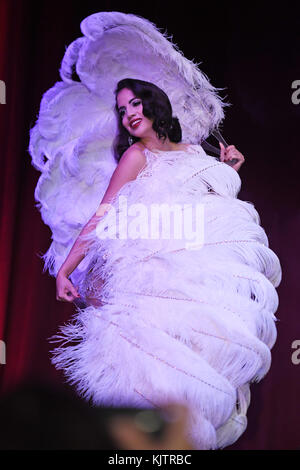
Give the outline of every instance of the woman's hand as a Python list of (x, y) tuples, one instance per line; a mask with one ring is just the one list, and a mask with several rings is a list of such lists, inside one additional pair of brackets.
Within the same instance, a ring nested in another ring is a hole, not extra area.
[(229, 145), (229, 146), (225, 148), (223, 144), (219, 142), (221, 149), (220, 161), (225, 163), (233, 159), (237, 159), (239, 161), (232, 165), (231, 165), (234, 170), (238, 171), (245, 160), (244, 156), (238, 151), (234, 145)]
[(80, 297), (76, 289), (71, 282), (63, 272), (59, 272), (57, 275), (56, 280), (56, 300), (66, 302), (73, 302), (75, 299)]

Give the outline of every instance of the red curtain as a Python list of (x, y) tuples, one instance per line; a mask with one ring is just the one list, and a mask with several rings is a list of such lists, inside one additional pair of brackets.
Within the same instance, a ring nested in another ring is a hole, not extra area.
[[(43, 377), (55, 381), (58, 374), (50, 364), (48, 355), (50, 346), (47, 340), (55, 331), (58, 319), (52, 312), (58, 312), (63, 322), (72, 314), (72, 306), (67, 304), (58, 305), (55, 298), (55, 282), (49, 275), (41, 273), (43, 265), (39, 255), (46, 251), (51, 238), (50, 230), (41, 221), (40, 215), (35, 206), (34, 191), (39, 175), (32, 166), (28, 151), (29, 139), (29, 131), (35, 122), (42, 94), (57, 80), (57, 65), (59, 60), (47, 53), (49, 45), (44, 42), (42, 33), (43, 25), (37, 21), (40, 13), (38, 3), (23, 0), (7, 1), (1, 0), (0, 5), (0, 37), (1, 41), (0, 78), (6, 84), (6, 104), (0, 105), (1, 133), (1, 236), (1, 256), (0, 260), (1, 290), (0, 303), (1, 307), (0, 330), (0, 338), (6, 344), (6, 364), (1, 366), (1, 392), (6, 392), (23, 380), (33, 377)], [(64, 45), (62, 41), (58, 55), (64, 54)], [(55, 49), (55, 37), (52, 44)], [(45, 16), (40, 22), (46, 21)], [(48, 66), (51, 72), (48, 76)]]
[[(204, 40), (211, 31), (209, 24), (196, 31), (202, 41), (195, 42), (196, 21), (190, 11), (185, 12), (192, 26), (182, 30), (182, 20), (156, 1), (142, 11), (139, 7), (127, 5), (127, 11), (144, 16), (175, 33), (175, 38), (190, 58), (205, 59), (205, 70), (209, 76), (216, 74), (220, 82), (212, 81), (217, 87), (226, 85), (234, 106), (228, 113), (225, 134), (245, 154), (246, 162), (240, 173), (243, 184), (239, 198), (255, 203), (270, 242), (270, 246), (280, 258), (283, 270), (283, 280), (278, 290), (280, 305), (276, 315), (278, 319), (278, 340), (272, 352), (273, 361), (270, 371), (261, 383), (252, 385), (252, 401), (248, 413), (249, 424), (246, 432), (231, 449), (300, 449), (299, 400), (300, 383), (299, 378), (300, 366), (292, 362), (292, 342), (300, 338), (298, 273), (300, 220), (299, 207), (299, 179), (298, 136), (299, 108), (291, 100), (291, 82), (300, 78), (292, 58), (297, 42), (293, 40), (291, 21), (298, 15), (286, 11), (286, 24), (283, 11), (266, 23), (267, 14), (256, 18), (256, 36), (251, 35), (252, 46), (242, 41), (245, 24), (241, 24), (243, 14), (237, 9), (222, 11), (225, 23), (217, 19), (210, 46)], [(1, 284), (0, 307), (0, 339), (6, 343), (6, 364), (0, 364), (1, 382), (1, 395), (25, 380), (43, 378), (54, 383), (60, 383), (65, 379), (49, 362), (51, 346), (47, 340), (74, 312), (74, 306), (57, 302), (55, 298), (55, 280), (45, 273), (40, 255), (48, 249), (51, 239), (50, 230), (43, 223), (35, 205), (34, 190), (40, 174), (32, 167), (28, 151), (29, 131), (36, 119), (42, 94), (59, 80), (58, 69), (67, 45), (80, 35), (79, 24), (84, 17), (103, 9), (126, 11), (120, 2), (107, 2), (99, 6), (98, 2), (87, 1), (82, 7), (70, 2), (36, 2), (21, 0), (0, 0), (0, 79), (6, 84), (6, 104), (0, 104), (1, 187), (0, 268)], [(259, 48), (254, 47), (260, 24), (264, 35), (258, 38), (262, 43)], [(207, 5), (201, 15), (213, 15), (213, 8)], [(221, 47), (220, 61), (216, 63), (212, 58)], [(268, 30), (274, 18), (277, 22)]]

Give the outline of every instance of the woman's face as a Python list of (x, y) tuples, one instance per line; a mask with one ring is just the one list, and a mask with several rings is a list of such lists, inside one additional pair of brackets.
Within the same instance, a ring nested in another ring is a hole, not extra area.
[(131, 135), (140, 138), (145, 137), (149, 135), (154, 132), (152, 126), (152, 121), (143, 115), (143, 109), (142, 100), (134, 95), (132, 91), (126, 88), (124, 88), (118, 93), (117, 98), (117, 105), (119, 114), (121, 118), (122, 124)]

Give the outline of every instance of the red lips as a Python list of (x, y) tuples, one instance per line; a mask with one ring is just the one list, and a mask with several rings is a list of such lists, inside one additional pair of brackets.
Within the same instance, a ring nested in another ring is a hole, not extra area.
[(130, 122), (130, 127), (133, 127), (131, 128), (136, 129), (139, 125), (141, 123), (142, 119), (135, 119)]

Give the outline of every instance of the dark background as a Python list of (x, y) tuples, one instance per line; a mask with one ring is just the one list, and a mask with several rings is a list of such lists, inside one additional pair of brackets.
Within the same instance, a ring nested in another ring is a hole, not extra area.
[(249, 425), (245, 433), (231, 449), (300, 449), (299, 403), (300, 381), (300, 366), (292, 363), (292, 341), (300, 339), (298, 263), (300, 259), (298, 239), (300, 234), (299, 191), (299, 128), (300, 106), (292, 103), (292, 82), (300, 79), (300, 7), (292, 2), (248, 4), (229, 2), (181, 2), (86, 1), (77, 3), (64, 0), (38, 3), (30, 0), (0, 0), (0, 79), (6, 82), (6, 104), (0, 105), (1, 202), (0, 263), (1, 287), (0, 338), (6, 342), (6, 365), (0, 365), (2, 395), (26, 380), (44, 379), (52, 383), (62, 383), (64, 377), (51, 366), (48, 339), (74, 312), (75, 306), (55, 301), (55, 279), (42, 272), (43, 264), (39, 255), (46, 252), (51, 242), (51, 231), (43, 223), (34, 202), (34, 190), (40, 174), (32, 167), (28, 151), (29, 129), (34, 125), (43, 93), (60, 80), (58, 70), (66, 48), (72, 41), (81, 36), (80, 23), (87, 15), (102, 11), (119, 11), (141, 15), (169, 33), (187, 58), (196, 60), (215, 87), (227, 87), (222, 93), (232, 105), (227, 111), (222, 133), (229, 144), (233, 144), (245, 155), (246, 161), (240, 171), (243, 186), (238, 198), (254, 203), (261, 217), (261, 222), (269, 238), (270, 245), (282, 263), (283, 279), (278, 291), (280, 302), (277, 314), (278, 339), (272, 351), (273, 362), (270, 371), (261, 383), (252, 385), (252, 400), (248, 414)]

